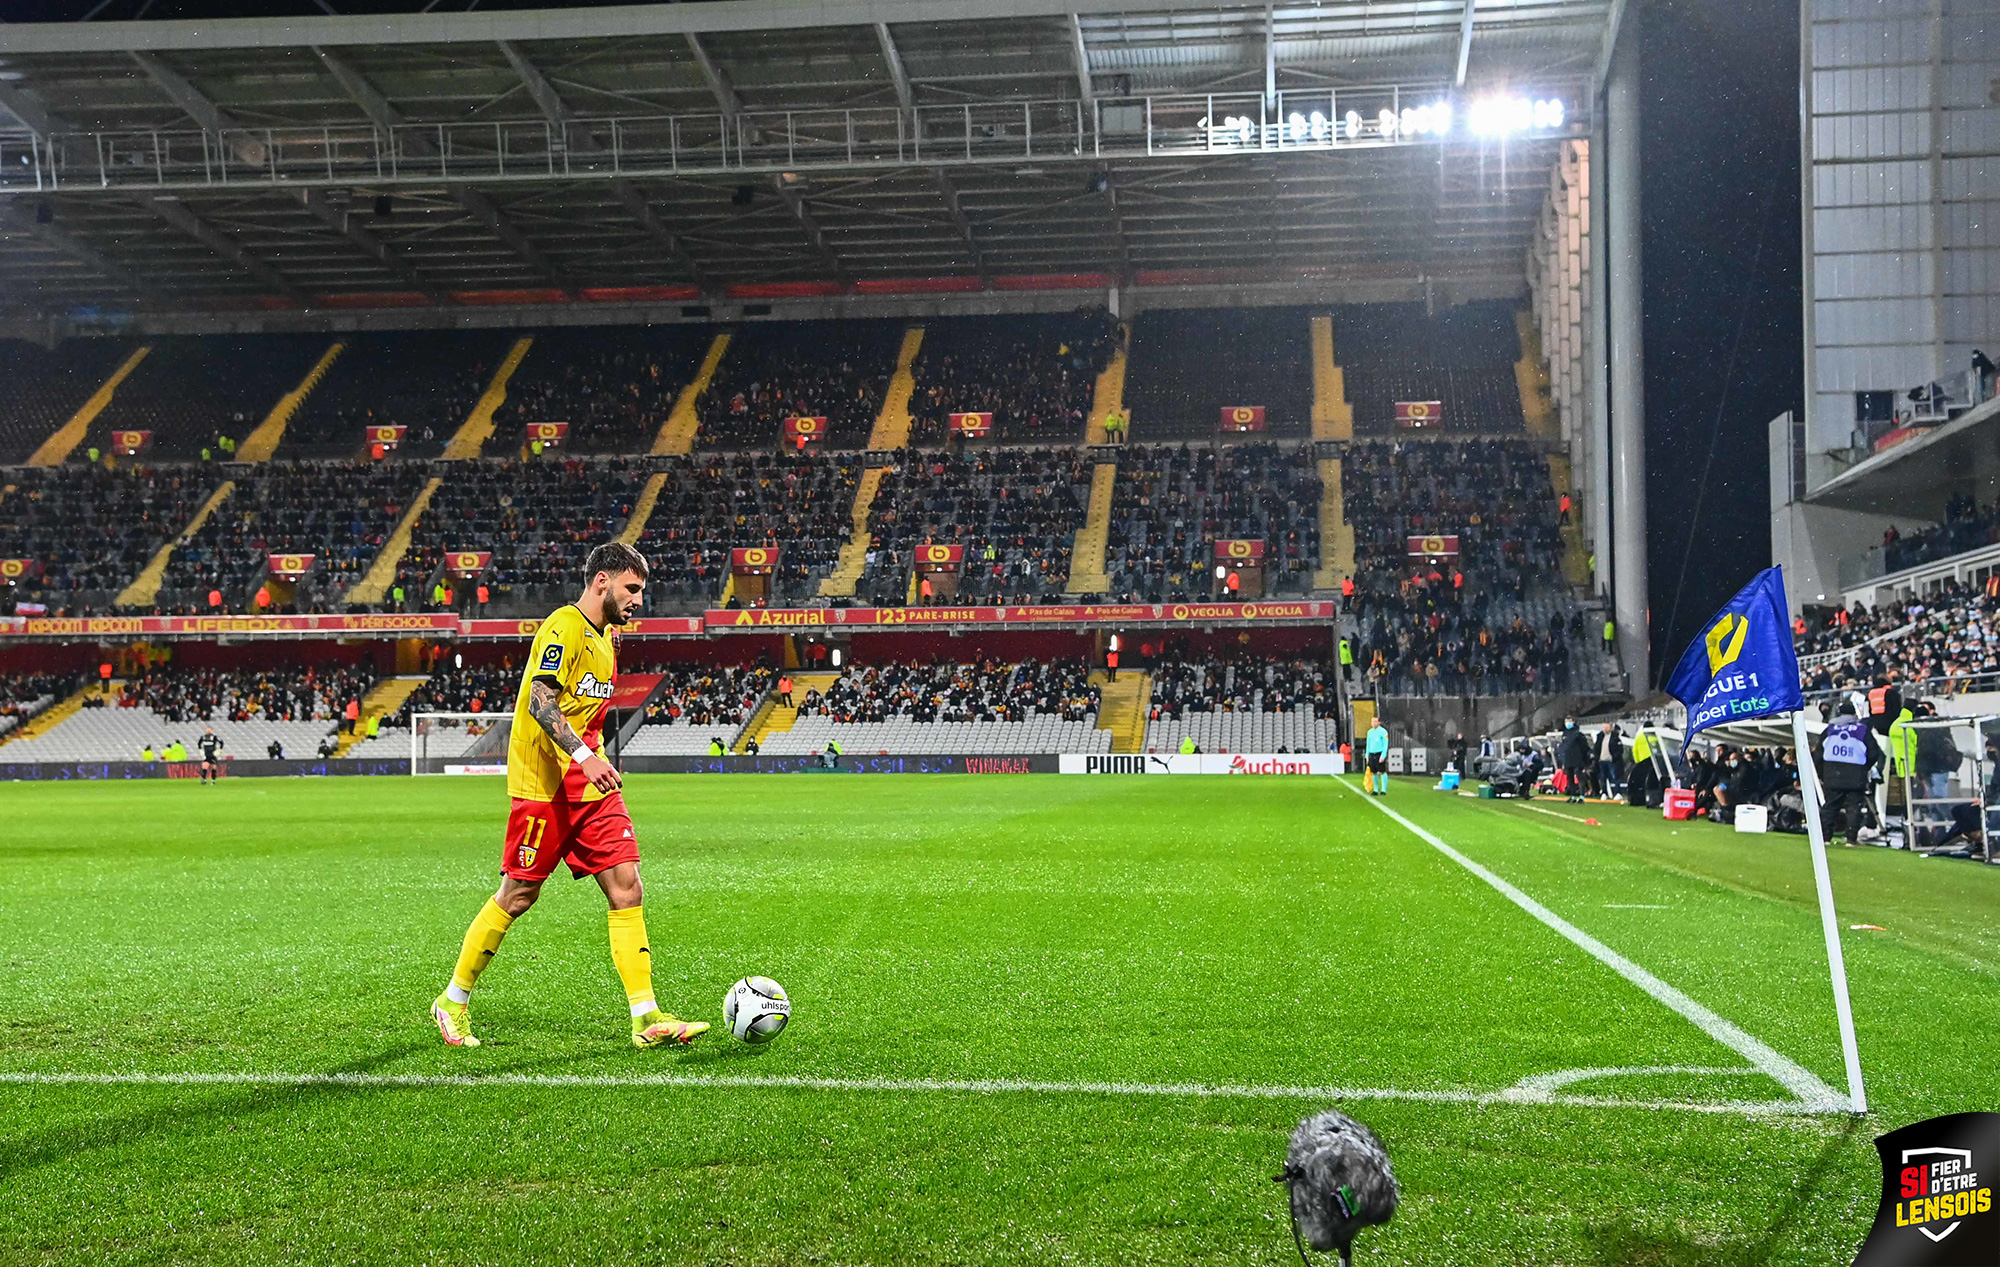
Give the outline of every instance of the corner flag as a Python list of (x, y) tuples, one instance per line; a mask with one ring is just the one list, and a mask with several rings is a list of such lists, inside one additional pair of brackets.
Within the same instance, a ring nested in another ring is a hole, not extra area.
[(1687, 708), (1683, 753), (1699, 731), (1725, 723), (1790, 712), (1801, 796), (1848, 1083), (1850, 1112), (1858, 1115), (1866, 1112), (1866, 1099), (1821, 820), (1821, 795), (1805, 716), (1799, 668), (1790, 630), (1781, 569), (1774, 566), (1759, 573), (1712, 619), (1702, 634), (1685, 649), (1666, 690)]
[(1713, 618), (1701, 636), (1686, 649), (1665, 689), (1688, 709), (1683, 752), (1698, 732), (1719, 724), (1796, 711), (1803, 706), (1799, 668), (1791, 634), (1781, 570), (1774, 566), (1759, 573)]

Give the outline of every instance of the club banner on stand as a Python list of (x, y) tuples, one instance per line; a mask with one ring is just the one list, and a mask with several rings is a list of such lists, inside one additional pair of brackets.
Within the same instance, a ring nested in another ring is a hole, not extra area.
[(0, 558), (0, 583), (13, 584), (32, 578), (40, 573), (41, 566), (38, 560), (21, 558)]
[(962, 545), (948, 545), (931, 544), (916, 546), (915, 551), (915, 561), (921, 570), (957, 570), (962, 564), (966, 548)]
[(534, 422), (526, 425), (526, 440), (531, 444), (539, 441), (545, 448), (561, 446), (565, 441), (570, 427), (569, 422)]
[(268, 557), (268, 566), (270, 574), (281, 579), (295, 580), (310, 571), (316, 558), (316, 554), (273, 554)]
[(791, 416), (784, 419), (784, 434), (786, 439), (794, 445), (801, 441), (808, 443), (817, 443), (823, 440), (827, 434), (828, 420), (827, 416)]
[(366, 428), (366, 443), (372, 446), (379, 445), (386, 450), (392, 450), (398, 447), (407, 433), (408, 427), (404, 425), (373, 425)]
[(1456, 534), (1434, 534), (1425, 536), (1411, 536), (1406, 539), (1406, 548), (1408, 555), (1416, 557), (1445, 558), (1460, 555), (1460, 537)]
[(111, 447), (115, 453), (127, 456), (135, 455), (149, 447), (154, 433), (150, 430), (116, 430), (111, 433)]
[(1266, 542), (1260, 539), (1222, 539), (1214, 542), (1213, 555), (1216, 560), (1222, 562), (1240, 562), (1260, 560), (1264, 557)]
[(1397, 401), (1394, 405), (1394, 418), (1398, 426), (1417, 428), (1437, 426), (1443, 423), (1443, 405), (1441, 401)]
[(731, 555), (732, 572), (754, 575), (771, 573), (779, 562), (780, 550), (776, 547), (733, 548)]
[(949, 415), (950, 431), (971, 438), (984, 438), (992, 432), (994, 415), (990, 412), (956, 412)]
[(465, 550), (450, 553), (447, 557), (448, 570), (456, 576), (469, 579), (486, 571), (492, 559), (492, 552)]
[(1220, 426), (1223, 431), (1246, 432), (1260, 432), (1266, 430), (1266, 408), (1261, 405), (1227, 405), (1220, 409)]

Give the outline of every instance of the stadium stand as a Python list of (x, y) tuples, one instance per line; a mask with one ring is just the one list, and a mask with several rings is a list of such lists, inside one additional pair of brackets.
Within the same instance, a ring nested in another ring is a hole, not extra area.
[(1095, 728), (1100, 693), (1081, 661), (1025, 662), (1014, 666), (1001, 663), (873, 666), (846, 672), (823, 693), (814, 691), (801, 701), (792, 729), (771, 733), (762, 750), (769, 754), (803, 754), (824, 750), (830, 741), (851, 753), (1020, 754), (1044, 752), (1109, 752), (1111, 732)]
[(516, 445), (529, 423), (564, 422), (570, 426), (563, 451), (578, 454), (644, 454), (670, 413), (681, 388), (694, 376), (714, 331), (694, 325), (559, 328), (536, 333), (532, 350), (509, 381), (506, 400), (496, 415), (496, 436), (508, 446)]
[(132, 429), (152, 431), (151, 443), (143, 456), (148, 461), (197, 459), (205, 447), (217, 462), (226, 456), (220, 437), (240, 443), (284, 394), (294, 389), (334, 340), (325, 335), (216, 336), (169, 336), (151, 340), (152, 351), (127, 378), (89, 428), (87, 443), (72, 453), (72, 460), (81, 460), (92, 445), (110, 452), (112, 431)]
[(816, 594), (818, 583), (833, 566), (851, 530), (851, 512), (859, 468), (854, 454), (748, 452), (665, 459), (666, 481), (637, 546), (655, 566), (648, 600), (654, 611), (716, 604), (728, 579), (731, 548), (776, 545), (781, 551), (774, 589), (780, 601), (801, 601)]
[(1794, 639), (1802, 656), (1802, 672), (1808, 692), (1870, 686), (1889, 676), (1925, 694), (1956, 693), (1977, 683), (1984, 688), (2000, 675), (2000, 583), (1975, 589), (1947, 581), (1929, 594), (1871, 609), (1858, 605)]
[(914, 548), (920, 544), (958, 544), (966, 547), (958, 593), (963, 600), (1058, 602), (1070, 565), (1072, 538), (1086, 516), (1092, 469), (1080, 449), (996, 449), (966, 455), (914, 454), (883, 478), (871, 508), (868, 529), (871, 539), (859, 592), (880, 605), (904, 605), (910, 595)]
[(1133, 439), (1146, 442), (1212, 440), (1219, 434), (1220, 410), (1229, 405), (1263, 406), (1266, 411), (1266, 438), (1307, 438), (1311, 433), (1313, 375), (1307, 311), (1288, 308), (1159, 310), (1144, 311), (1135, 319), (1125, 391)]
[(128, 340), (83, 338), (64, 341), (51, 350), (22, 340), (0, 340), (0, 380), (8, 389), (0, 401), (0, 464), (23, 463), (90, 398), (135, 348)]
[(1421, 304), (1348, 305), (1333, 309), (1334, 345), (1358, 434), (1396, 432), (1395, 405), (1397, 401), (1441, 401), (1443, 406), (1442, 430), (1463, 433), (1518, 433), (1526, 429), (1513, 365), (1522, 353), (1511, 304), (1479, 301), (1427, 314)]
[(646, 721), (622, 750), (625, 755), (638, 756), (706, 754), (714, 738), (731, 747), (772, 686), (775, 675), (770, 668), (684, 666), (672, 666), (663, 671), (664, 680), (646, 709)]
[(149, 745), (157, 755), (176, 739), (193, 755), (204, 727), (212, 727), (223, 742), (226, 755), (238, 759), (266, 760), (271, 742), (278, 742), (288, 758), (315, 756), (321, 743), (336, 732), (346, 702), (361, 699), (371, 680), (366, 671), (337, 667), (236, 672), (160, 669), (124, 684), (108, 707), (86, 707), (45, 734), (16, 740), (5, 749), (7, 760), (54, 762), (136, 760)]
[(865, 446), (883, 402), (905, 327), (901, 321), (858, 320), (835, 322), (758, 323), (746, 326), (733, 337), (728, 354), (696, 404), (700, 420), (696, 448), (714, 450), (771, 450), (779, 446), (784, 419), (794, 415), (828, 417), (826, 447), (851, 449)]
[(512, 331), (416, 331), (345, 337), (346, 349), (291, 420), (278, 455), (299, 458), (355, 458), (366, 452), (366, 427), (380, 425), (403, 425), (409, 429), (395, 455), (406, 460), (437, 456), (475, 405), (516, 335)]
[(413, 715), (420, 712), (451, 712), (493, 714), (492, 723), (449, 723), (436, 730), (427, 738), (426, 751), (430, 757), (458, 757), (495, 725), (511, 718), (520, 681), (519, 669), (511, 664), (468, 666), (441, 664), (398, 708), (381, 719), (378, 733), (355, 744), (346, 754), (351, 759), (386, 760), (409, 759)]
[[(412, 530), (411, 546), (400, 561), (396, 583), (405, 590), (405, 608), (433, 608), (433, 586), (446, 579), (457, 592), (455, 606), (472, 614), (541, 614), (575, 597), (584, 560), (590, 549), (613, 536), (632, 511), (648, 473), (639, 459), (588, 460), (547, 455), (532, 459), (487, 459), (436, 465), (444, 480)], [(447, 553), (464, 550), (492, 552), (487, 573), (464, 586), (446, 576)], [(481, 579), (489, 587), (490, 601), (484, 613), (476, 611), (476, 586)]]
[(1075, 444), (1083, 441), (1095, 378), (1109, 358), (1116, 327), (1108, 312), (1101, 309), (1048, 317), (1018, 316), (940, 320), (927, 323), (924, 343), (912, 371), (917, 385), (910, 406), (914, 421), (912, 444), (933, 448), (946, 442), (949, 414), (956, 412), (992, 412), (995, 443)]
[(1279, 661), (1246, 655), (1223, 660), (1164, 658), (1151, 666), (1152, 692), (1144, 743), (1147, 752), (1176, 753), (1188, 737), (1206, 753), (1328, 752), (1338, 741), (1336, 718), (1339, 710), (1337, 686), (1320, 666), (1303, 660)]
[(315, 463), (293, 462), (257, 466), (238, 476), (234, 492), (171, 557), (156, 605), (164, 611), (208, 611), (210, 591), (219, 592), (224, 610), (258, 610), (254, 599), (269, 573), (268, 556), (274, 553), (314, 554), (315, 562), (289, 605), (296, 610), (328, 610), (361, 578), (405, 507), (425, 483), (427, 471), (416, 464), (343, 462)]
[(1267, 591), (1271, 596), (1309, 591), (1319, 555), (1320, 479), (1311, 446), (1257, 443), (1127, 447), (1119, 456), (1106, 555), (1111, 594), (1126, 602), (1184, 601), (1216, 597), (1213, 543), (1220, 539), (1264, 540)]
[(43, 673), (0, 675), (0, 736), (5, 736), (58, 701), (75, 692), (84, 680), (79, 674)]
[(6, 473), (0, 492), (0, 557), (32, 560), (40, 572), (2, 590), (12, 602), (39, 602), (69, 614), (104, 611), (167, 539), (179, 531), (220, 483), (219, 472), (188, 465), (109, 468), (72, 463), (63, 467), (17, 469)]
[(1934, 527), (1905, 534), (1893, 525), (1884, 533), (1882, 572), (1895, 572), (2000, 542), (2000, 502), (1981, 507), (1970, 495), (1961, 494), (1950, 499), (1945, 506), (1943, 522)]
[[(1342, 469), (1344, 503), (1356, 537), (1356, 595), (1349, 609), (1350, 627), (1359, 640), (1355, 656), (1370, 678), (1396, 694), (1475, 693), (1604, 689), (1613, 670), (1587, 636), (1585, 612), (1572, 598), (1561, 572), (1563, 545), (1545, 458), (1526, 440), (1435, 440), (1357, 443), (1347, 449)], [(1461, 554), (1434, 563), (1408, 555), (1407, 537), (1456, 534)]]

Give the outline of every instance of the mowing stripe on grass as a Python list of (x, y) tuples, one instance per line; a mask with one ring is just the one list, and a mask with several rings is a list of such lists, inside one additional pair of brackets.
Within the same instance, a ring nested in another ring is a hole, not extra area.
[(1707, 1033), (1710, 1037), (1738, 1052), (1798, 1098), (1802, 1105), (1816, 1112), (1846, 1111), (1849, 1102), (1811, 1072), (1564, 919), (1504, 879), (1447, 844), (1443, 840), (1374, 797), (1352, 786), (1345, 778), (1335, 778), (1337, 783), (1488, 884), (1529, 914)]
[[(1487, 1106), (1505, 1105), (1629, 1109), (1752, 1116), (1793, 1116), (1823, 1111), (1798, 1101), (1684, 1101), (1549, 1094), (1535, 1077), (1503, 1090), (1308, 1087), (1183, 1083), (1061, 1082), (1008, 1079), (973, 1080), (840, 1078), (782, 1075), (689, 1076), (670, 1074), (590, 1075), (464, 1074), (460, 1075), (252, 1072), (0, 1072), (0, 1087), (131, 1086), (187, 1087), (232, 1086), (397, 1090), (458, 1089), (750, 1089), (872, 1093), (1022, 1094), (1212, 1099), (1337, 1101), (1378, 1100)], [(1592, 1076), (1657, 1070), (1577, 1070), (1543, 1077), (1561, 1080), (1574, 1072)]]

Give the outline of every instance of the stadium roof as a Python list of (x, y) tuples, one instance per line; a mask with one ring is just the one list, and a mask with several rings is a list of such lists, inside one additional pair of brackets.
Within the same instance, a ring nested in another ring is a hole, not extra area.
[[(709, 3), (501, 12), (12, 25), (0, 59), (0, 308), (53, 312), (92, 307), (371, 306), (628, 295), (660, 298), (1256, 280), (1519, 279), (1558, 145), (1584, 130), (1623, 0), (1345, 0), (1271, 7), (1187, 0), (716, 0)], [(1562, 101), (1563, 115), (1499, 139), (1469, 134), (1470, 111), (1495, 96)], [(1418, 110), (1442, 104), (1453, 112), (1442, 139)]]

